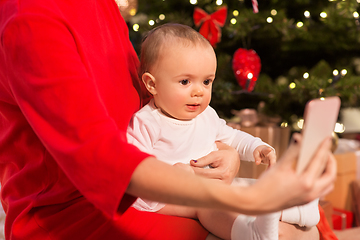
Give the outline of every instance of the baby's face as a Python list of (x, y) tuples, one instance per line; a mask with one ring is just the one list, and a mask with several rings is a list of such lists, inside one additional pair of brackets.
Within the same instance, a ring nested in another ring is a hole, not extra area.
[(184, 46), (183, 44), (167, 44), (166, 48), (162, 48), (159, 59), (151, 71), (155, 79), (155, 85), (156, 93), (153, 94), (156, 106), (166, 115), (173, 118), (181, 120), (191, 120), (206, 109), (210, 102), (211, 98), (212, 85), (215, 78), (216, 68), (216, 57), (213, 49), (210, 45), (206, 46), (199, 44), (196, 45), (192, 44)]

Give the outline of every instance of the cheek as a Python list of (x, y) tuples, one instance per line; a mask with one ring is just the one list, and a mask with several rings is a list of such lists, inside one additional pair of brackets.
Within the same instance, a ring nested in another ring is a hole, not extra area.
[(172, 106), (174, 107), (181, 104), (186, 99), (185, 94), (184, 95), (181, 91), (177, 91), (173, 89), (173, 90), (165, 92), (162, 99), (163, 103), (168, 106)]
[(212, 94), (212, 90), (210, 90), (212, 89), (208, 90), (204, 92), (204, 96), (202, 96), (208, 100), (206, 101), (209, 101), (210, 102)]
[(171, 88), (170, 90), (170, 88), (165, 92), (167, 93), (165, 93), (168, 99), (172, 99), (174, 101), (187, 98), (188, 96), (188, 94), (186, 90), (182, 89), (175, 88)]

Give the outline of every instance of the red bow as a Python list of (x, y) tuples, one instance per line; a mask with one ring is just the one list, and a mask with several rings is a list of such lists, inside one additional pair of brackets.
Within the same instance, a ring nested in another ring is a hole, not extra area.
[(199, 31), (205, 38), (209, 40), (210, 44), (214, 47), (216, 43), (220, 42), (221, 36), (221, 31), (220, 27), (223, 27), (225, 23), (227, 15), (227, 7), (225, 6), (219, 9), (215, 12), (210, 15), (208, 14), (203, 10), (197, 7), (195, 8), (193, 16), (194, 22), (197, 27), (201, 25), (202, 23), (202, 25)]

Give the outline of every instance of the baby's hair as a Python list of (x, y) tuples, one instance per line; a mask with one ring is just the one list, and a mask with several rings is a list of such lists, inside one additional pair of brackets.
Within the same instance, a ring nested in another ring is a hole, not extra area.
[(141, 49), (140, 62), (139, 75), (141, 79), (142, 74), (149, 71), (150, 67), (154, 65), (158, 59), (161, 48), (164, 44), (173, 40), (179, 41), (172, 44), (178, 44), (180, 43), (186, 45), (192, 44), (194, 45), (199, 44), (211, 47), (210, 43), (198, 32), (189, 26), (175, 23), (166, 23), (155, 28), (148, 32), (143, 39)]

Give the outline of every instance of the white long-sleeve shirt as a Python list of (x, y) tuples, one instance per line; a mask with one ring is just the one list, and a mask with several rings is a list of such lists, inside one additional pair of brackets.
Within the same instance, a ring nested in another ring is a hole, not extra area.
[[(241, 160), (254, 161), (253, 153), (256, 147), (263, 145), (269, 145), (265, 143), (260, 139), (242, 131), (227, 126), (225, 120), (219, 118), (215, 110), (209, 106), (200, 114), (195, 118), (188, 121), (184, 121), (171, 118), (163, 114), (160, 110), (156, 108), (152, 100), (134, 115), (132, 120), (128, 128), (127, 138), (129, 143), (133, 144), (143, 151), (153, 155), (158, 159), (172, 165), (179, 162), (189, 164), (190, 160), (194, 160), (204, 156), (213, 151), (217, 150), (215, 142), (220, 141), (235, 148), (238, 152)], [(145, 200), (138, 199), (133, 206), (139, 210), (152, 211), (157, 211), (165, 205)]]
[(253, 153), (256, 147), (263, 145), (269, 145), (265, 143), (260, 139), (242, 131), (227, 126), (225, 120), (219, 118), (214, 109), (209, 106), (200, 114), (194, 119), (187, 121), (177, 120), (164, 115), (160, 110), (155, 107), (153, 101), (150, 102), (135, 114), (128, 128), (128, 142), (133, 144), (143, 151), (153, 155), (160, 160), (170, 164), (174, 164), (179, 162), (187, 164), (193, 159), (197, 159), (204, 156), (217, 149), (215, 142), (220, 141), (235, 148), (240, 155), (240, 160), (254, 161)]

